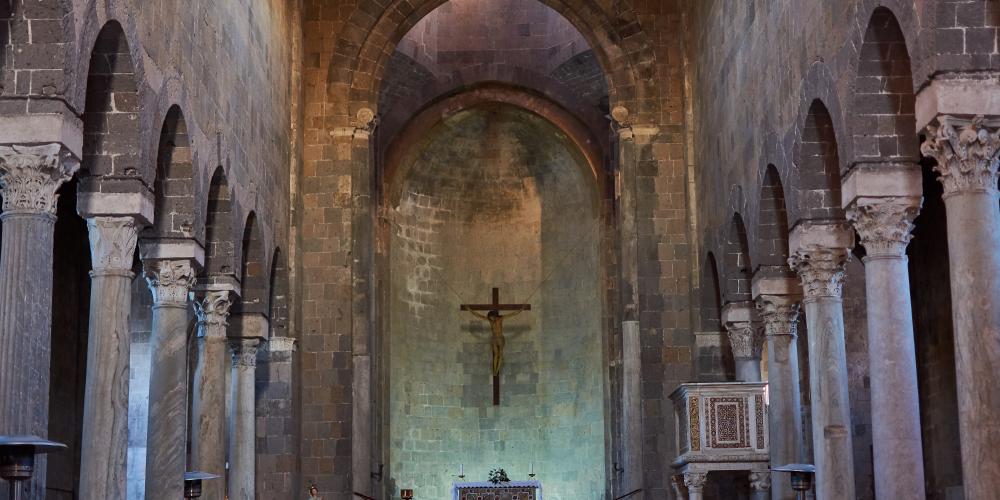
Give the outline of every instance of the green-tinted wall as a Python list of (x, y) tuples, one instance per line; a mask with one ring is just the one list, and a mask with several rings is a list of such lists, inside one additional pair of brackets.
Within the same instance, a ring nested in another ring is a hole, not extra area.
[[(533, 463), (548, 500), (603, 498), (605, 487), (605, 407), (601, 317), (602, 306), (599, 220), (593, 176), (585, 162), (558, 130), (537, 116), (513, 107), (494, 105), (455, 113), (430, 131), (421, 149), (399, 182), (401, 196), (392, 215), (389, 317), (389, 491), (414, 487), (417, 499), (447, 499), (461, 463), (469, 481), (485, 480), (490, 469), (502, 466), (514, 480), (527, 479), (529, 463)], [(490, 335), (487, 323), (458, 310), (460, 302), (489, 302), (491, 287), (500, 287), (502, 302), (531, 302), (533, 309), (505, 322), (506, 344), (501, 407), (492, 407)]]

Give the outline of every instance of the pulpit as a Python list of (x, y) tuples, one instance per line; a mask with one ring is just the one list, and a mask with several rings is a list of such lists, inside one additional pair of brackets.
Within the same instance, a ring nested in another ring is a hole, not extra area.
[(495, 484), (487, 482), (474, 482), (454, 483), (452, 490), (452, 500), (542, 500), (542, 487), (540, 481), (513, 481), (505, 483)]
[(700, 500), (708, 473), (714, 471), (747, 471), (755, 498), (767, 498), (766, 493), (770, 488), (768, 423), (765, 396), (766, 383), (699, 383), (683, 384), (671, 394), (675, 410), (677, 453), (672, 465), (677, 472), (673, 483), (679, 495), (684, 495), (691, 500)]

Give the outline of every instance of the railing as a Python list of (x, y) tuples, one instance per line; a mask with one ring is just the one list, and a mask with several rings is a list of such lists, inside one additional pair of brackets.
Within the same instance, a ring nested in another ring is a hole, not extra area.
[(357, 492), (353, 492), (354, 495), (361, 498), (365, 500), (378, 500), (373, 497), (368, 496), (364, 494)]
[(632, 496), (643, 491), (641, 488), (630, 492), (626, 494), (615, 498), (614, 500), (621, 500)]

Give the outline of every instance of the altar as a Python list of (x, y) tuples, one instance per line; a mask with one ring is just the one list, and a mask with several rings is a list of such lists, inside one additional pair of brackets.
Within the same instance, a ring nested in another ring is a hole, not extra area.
[(455, 483), (452, 488), (452, 500), (542, 500), (542, 487), (540, 481), (513, 481), (497, 484), (486, 482), (471, 482)]

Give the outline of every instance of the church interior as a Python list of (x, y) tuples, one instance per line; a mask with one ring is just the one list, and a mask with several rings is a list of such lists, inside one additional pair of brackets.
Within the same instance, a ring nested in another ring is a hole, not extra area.
[(988, 500), (1000, 498), (1000, 11), (994, 0), (0, 0), (0, 500), (355, 499), (400, 500), (796, 500)]

